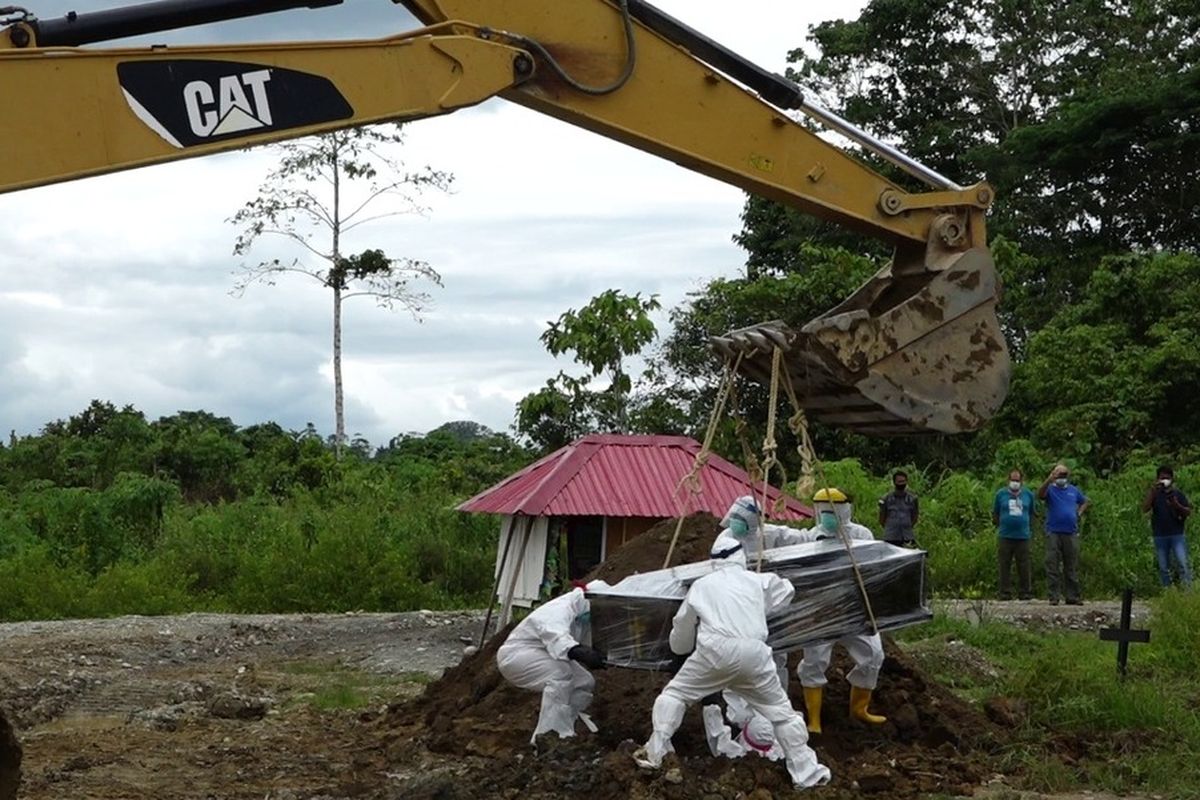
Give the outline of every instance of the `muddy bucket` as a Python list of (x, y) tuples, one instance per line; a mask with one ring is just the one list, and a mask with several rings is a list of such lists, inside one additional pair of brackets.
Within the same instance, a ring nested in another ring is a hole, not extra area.
[(784, 369), (780, 380), (788, 380), (809, 417), (866, 435), (969, 432), (978, 429), (998, 410), (1007, 393), (1012, 365), (995, 310), (1000, 287), (992, 258), (985, 248), (972, 248), (947, 258), (940, 267), (896, 274), (891, 264), (880, 271), (843, 303), (797, 330), (777, 320), (745, 328), (712, 339), (714, 348), (727, 359), (738, 359), (739, 373), (770, 386), (774, 348), (782, 349)]

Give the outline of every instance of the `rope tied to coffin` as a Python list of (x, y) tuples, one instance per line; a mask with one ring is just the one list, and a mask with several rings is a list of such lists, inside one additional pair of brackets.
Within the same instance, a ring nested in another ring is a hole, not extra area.
[(742, 359), (740, 352), (732, 363), (727, 359), (707, 430), (700, 449), (695, 455), (691, 469), (678, 483), (673, 494), (679, 510), (676, 526), (663, 563), (663, 569), (668, 569), (685, 517), (685, 505), (680, 499), (680, 492), (686, 488), (692, 495), (699, 496), (702, 492), (701, 474), (710, 457), (713, 440), (726, 403), (731, 394), (735, 375)]
[[(797, 437), (797, 446), (801, 461), (801, 473), (797, 480), (796, 491), (798, 497), (811, 497), (818, 481), (828, 494), (830, 487), (825, 475), (821, 461), (817, 458), (808, 427), (807, 417), (796, 395), (786, 361), (779, 358), (781, 350), (776, 348), (772, 369), (772, 384), (776, 381), (775, 368), (779, 363), (785, 378), (783, 382), (794, 412), (788, 421), (789, 427)], [(861, 571), (843, 523), (839, 517), (837, 530), (838, 536), (846, 550), (871, 627), (873, 635), (880, 633)]]

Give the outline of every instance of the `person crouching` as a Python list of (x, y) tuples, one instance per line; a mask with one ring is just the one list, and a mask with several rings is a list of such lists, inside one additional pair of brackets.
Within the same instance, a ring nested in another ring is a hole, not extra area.
[(563, 738), (574, 736), (577, 718), (593, 732), (597, 729), (585, 711), (590, 706), (595, 680), (589, 671), (606, 668), (604, 654), (579, 641), (586, 637), (590, 624), (590, 609), (583, 588), (576, 588), (535, 609), (517, 625), (497, 652), (496, 661), (501, 675), (516, 687), (542, 693), (540, 714), (530, 742), (535, 743), (538, 736), (553, 731)]

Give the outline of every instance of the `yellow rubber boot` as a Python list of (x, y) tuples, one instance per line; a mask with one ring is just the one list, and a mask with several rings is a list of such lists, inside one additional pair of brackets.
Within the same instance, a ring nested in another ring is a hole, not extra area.
[(852, 717), (861, 721), (872, 724), (881, 724), (887, 721), (885, 717), (872, 714), (867, 710), (872, 696), (872, 690), (859, 687), (851, 686), (850, 691), (850, 709)]
[(821, 722), (821, 710), (823, 694), (823, 687), (804, 687), (803, 691), (806, 705), (807, 730), (811, 733), (818, 734), (822, 733)]

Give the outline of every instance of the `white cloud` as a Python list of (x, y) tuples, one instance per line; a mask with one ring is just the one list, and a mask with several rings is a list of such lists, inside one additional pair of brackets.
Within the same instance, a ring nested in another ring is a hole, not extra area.
[[(348, 428), (380, 444), (399, 431), (426, 430), (451, 419), (471, 418), (502, 430), (511, 423), (514, 402), (569, 364), (546, 355), (537, 338), (547, 322), (606, 288), (660, 295), (665, 306), (676, 304), (708, 278), (737, 273), (744, 256), (732, 243), (744, 195), (730, 186), (498, 99), (478, 108), (411, 124), (402, 154), (411, 165), (427, 164), (456, 173), (455, 193), (430, 199), (431, 215), (398, 217), (365, 227), (347, 245), (428, 260), (444, 276), (445, 288), (433, 290), (435, 305), (422, 324), (359, 299), (346, 305), (344, 346)], [(209, 157), (0, 196), (0, 396), (0, 428), (32, 433), (49, 420), (78, 412), (94, 397), (133, 404), (153, 416), (202, 407), (244, 425), (272, 419), (295, 429), (313, 420), (324, 433), (332, 430), (329, 298), (319, 286), (287, 278), (274, 287), (253, 286), (240, 299), (229, 295), (239, 261), (231, 252), (236, 230), (225, 221), (253, 194), (272, 163), (267, 151)], [(863, 3), (786, 3), (750, 0), (732, 7), (716, 0), (660, 0), (662, 8), (773, 71), (783, 71), (787, 51), (803, 42), (807, 26), (827, 17), (856, 14)], [(411, 19), (390, 2), (351, 1), (341, 6), (143, 37), (143, 41), (368, 36), (411, 27)], [(62, 0), (43, 0), (34, 9), (48, 19), (76, 5)], [(263, 241), (253, 255), (268, 258), (282, 252)]]

